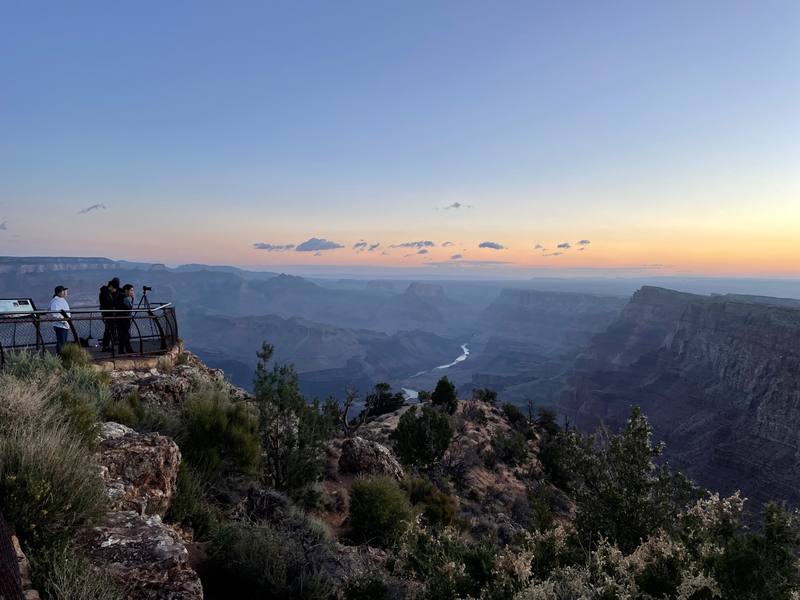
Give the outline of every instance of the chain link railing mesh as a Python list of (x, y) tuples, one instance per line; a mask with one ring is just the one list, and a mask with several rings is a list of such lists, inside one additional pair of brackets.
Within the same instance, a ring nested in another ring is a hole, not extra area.
[[(110, 313), (88, 308), (74, 309), (68, 322), (70, 328), (69, 341), (85, 347), (98, 359), (117, 356), (118, 327), (128, 323), (131, 346), (135, 354), (160, 354), (173, 347), (178, 342), (177, 323), (174, 307), (170, 305), (159, 305), (150, 310), (135, 310), (122, 315), (120, 310)], [(40, 311), (34, 314), (0, 314), (0, 366), (8, 353), (17, 351), (53, 352), (56, 344), (55, 324), (59, 322), (51, 313)], [(112, 352), (105, 352), (101, 349), (106, 326), (110, 329)]]

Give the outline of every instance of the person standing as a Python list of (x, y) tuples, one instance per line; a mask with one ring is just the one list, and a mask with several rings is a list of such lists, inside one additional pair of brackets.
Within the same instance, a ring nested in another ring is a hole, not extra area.
[(116, 297), (119, 292), (119, 279), (115, 277), (106, 284), (100, 288), (99, 299), (99, 306), (101, 310), (101, 315), (104, 325), (104, 331), (102, 341), (102, 350), (105, 352), (111, 352), (116, 338), (116, 324), (114, 311), (116, 303)]
[(56, 336), (56, 351), (58, 355), (61, 355), (64, 346), (68, 341), (70, 327), (67, 319), (71, 317), (69, 304), (66, 299), (68, 288), (60, 285), (55, 287), (54, 294), (50, 304), (50, 308), (51, 314), (54, 320), (53, 328)]
[(130, 328), (133, 316), (134, 288), (133, 284), (125, 284), (117, 295), (116, 307), (119, 311), (116, 319), (118, 328), (117, 332), (118, 340), (118, 348), (120, 354), (129, 353), (134, 353), (130, 343)]

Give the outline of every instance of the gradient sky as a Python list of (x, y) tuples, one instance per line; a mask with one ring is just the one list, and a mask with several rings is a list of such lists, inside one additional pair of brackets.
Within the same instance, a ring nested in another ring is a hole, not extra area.
[[(500, 269), (625, 273), (643, 270), (701, 274), (800, 276), (800, 2), (681, 2), (261, 2), (0, 2), (0, 255), (95, 255), (169, 263), (200, 262), (270, 268), (286, 265), (439, 269), (443, 272)], [(314, 237), (344, 246), (322, 252), (257, 249), (254, 244), (298, 246)], [(381, 247), (360, 252), (352, 247), (361, 241)], [(429, 241), (434, 246), (398, 247), (403, 243)]]

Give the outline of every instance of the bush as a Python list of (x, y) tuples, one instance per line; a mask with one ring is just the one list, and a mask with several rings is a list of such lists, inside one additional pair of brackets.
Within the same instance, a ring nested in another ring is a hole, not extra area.
[(527, 460), (529, 454), (527, 442), (526, 438), (520, 433), (513, 430), (507, 433), (502, 433), (493, 438), (491, 442), (492, 448), (488, 457), (488, 461), (490, 465), (494, 465), (498, 460), (512, 467), (522, 464)]
[(446, 376), (438, 381), (435, 389), (431, 396), (431, 401), (432, 405), (443, 410), (449, 414), (454, 414), (457, 408), (457, 398), (455, 386), (449, 380)]
[(182, 452), (187, 461), (199, 474), (212, 479), (218, 477), (223, 471), (232, 467), (248, 475), (254, 475), (259, 463), (261, 452), (257, 419), (249, 410), (245, 403), (231, 403), (225, 394), (216, 388), (209, 386), (192, 392), (183, 405), (182, 416), (184, 431), (179, 441)]
[(391, 434), (395, 451), (399, 458), (404, 464), (421, 468), (428, 468), (440, 460), (447, 449), (453, 436), (453, 428), (447, 416), (427, 406), (423, 406), (420, 413), (417, 413), (417, 406), (413, 406), (401, 416), (397, 428)]
[(107, 501), (98, 472), (98, 468), (89, 452), (65, 425), (53, 425), (44, 430), (27, 427), (17, 429), (13, 434), (0, 436), (0, 501), (6, 516), (15, 526), (22, 537), (38, 547), (69, 537), (76, 528), (105, 511)]
[(444, 491), (440, 490), (433, 482), (424, 477), (413, 477), (403, 481), (402, 486), (408, 495), (411, 502), (421, 512), (426, 524), (432, 527), (440, 527), (454, 524), (458, 507), (456, 499)]
[(6, 356), (6, 361), (3, 367), (3, 373), (8, 376), (26, 380), (44, 380), (58, 375), (61, 371), (63, 367), (62, 363), (59, 357), (50, 353), (40, 356), (30, 352), (21, 351), (19, 352), (9, 352)]
[(124, 398), (111, 401), (104, 406), (101, 413), (104, 420), (120, 423), (142, 432), (150, 432), (155, 431), (166, 432), (175, 436), (179, 436), (181, 431), (181, 425), (175, 422), (175, 418), (160, 410), (145, 406), (141, 401), (137, 391), (132, 391)]
[(393, 412), (405, 405), (405, 398), (402, 392), (392, 393), (391, 386), (387, 383), (379, 383), (374, 386), (374, 391), (365, 398), (365, 417), (374, 417)]
[(213, 535), (209, 548), (210, 564), (210, 577), (203, 582), (209, 597), (216, 591), (222, 597), (249, 598), (293, 598), (305, 600), (327, 600), (333, 592), (332, 583), (320, 567), (326, 560), (318, 555), (322, 550), (330, 555), (330, 542), (322, 533), (302, 535), (291, 534), (266, 523), (228, 523), (218, 528)]
[(353, 484), (350, 496), (349, 529), (351, 538), (358, 543), (366, 543), (383, 547), (388, 547), (395, 543), (406, 527), (412, 516), (411, 507), (406, 496), (393, 479), (382, 477), (357, 479)]
[(67, 545), (46, 553), (40, 558), (35, 558), (32, 565), (34, 582), (39, 591), (49, 600), (122, 600), (124, 595), (112, 579), (104, 572), (94, 568), (90, 562), (79, 554), (78, 550)]
[(389, 600), (390, 596), (389, 588), (386, 583), (381, 577), (374, 575), (363, 575), (350, 578), (345, 585), (344, 590), (344, 600)]
[(91, 356), (87, 350), (79, 345), (74, 343), (69, 343), (64, 346), (60, 357), (63, 364), (68, 369), (76, 366), (81, 367), (89, 367), (92, 362)]
[(105, 510), (106, 499), (93, 455), (53, 400), (57, 383), (53, 380), (35, 383), (3, 374), (0, 378), (0, 390), (2, 397), (0, 404), (0, 504), (23, 538), (39, 547), (68, 536), (79, 526)]
[(484, 402), (494, 406), (497, 402), (497, 392), (489, 388), (481, 388), (477, 389), (473, 389), (473, 400)]
[(335, 432), (329, 414), (323, 414), (318, 403), (310, 407), (300, 392), (298, 376), (292, 365), (275, 365), (269, 370), (268, 365), (273, 352), (273, 347), (265, 343), (259, 353), (254, 385), (257, 405), (259, 410), (259, 428), (264, 454), (262, 474), (264, 482), (270, 486), (295, 495), (312, 483), (320, 481), (324, 472), (326, 460), (324, 444)]
[(176, 491), (172, 499), (166, 519), (171, 522), (177, 522), (192, 528), (196, 536), (201, 539), (207, 539), (217, 525), (222, 519), (221, 511), (208, 500), (206, 490), (201, 480), (186, 464), (182, 463), (179, 469), (176, 484)]

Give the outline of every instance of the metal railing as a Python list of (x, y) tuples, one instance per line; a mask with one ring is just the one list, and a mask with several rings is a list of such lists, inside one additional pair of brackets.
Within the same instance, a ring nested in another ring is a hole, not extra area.
[[(69, 330), (69, 342), (77, 344), (87, 349), (95, 359), (100, 360), (131, 353), (119, 352), (120, 331), (128, 330), (133, 355), (157, 355), (166, 353), (178, 343), (178, 329), (174, 306), (170, 303), (138, 307), (130, 310), (103, 310), (93, 307), (80, 307), (56, 316), (53, 312), (40, 310), (16, 313), (0, 313), (0, 367), (4, 364), (9, 352), (25, 351), (38, 353), (55, 352), (56, 340), (55, 325), (67, 323)], [(103, 350), (103, 341), (108, 341), (111, 349)]]

